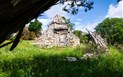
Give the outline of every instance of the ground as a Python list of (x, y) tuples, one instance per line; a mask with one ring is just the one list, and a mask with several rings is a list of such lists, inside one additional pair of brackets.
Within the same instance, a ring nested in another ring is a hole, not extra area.
[[(80, 46), (74, 48), (68, 47), (61, 48), (55, 47), (46, 49), (42, 48), (40, 48), (31, 44), (30, 45), (30, 41), (21, 41), (20, 43), (14, 51), (8, 51), (8, 50), (10, 46), (6, 46), (6, 47), (0, 49), (0, 77), (123, 77), (123, 57), (123, 53), (118, 50), (114, 47), (113, 46), (109, 46), (109, 52), (108, 52), (97, 57), (92, 58), (82, 59), (83, 55), (83, 52), (86, 46), (83, 44)], [(68, 57), (73, 57), (77, 59), (74, 61), (70, 61), (69, 62)]]

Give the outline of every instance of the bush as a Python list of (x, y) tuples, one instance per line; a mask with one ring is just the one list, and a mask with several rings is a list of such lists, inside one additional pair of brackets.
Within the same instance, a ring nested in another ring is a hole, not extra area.
[(41, 32), (42, 29), (42, 23), (36, 19), (32, 22), (30, 22), (29, 27), (30, 28), (28, 28), (30, 32), (34, 32), (36, 36), (37, 37), (39, 37), (41, 34), (40, 30)]
[(29, 40), (34, 40), (36, 37), (35, 32), (30, 32)]
[(80, 41), (80, 43), (87, 43), (88, 41), (88, 39), (87, 34), (79, 30), (74, 30), (73, 33), (77, 36), (79, 37)]
[(123, 18), (107, 18), (104, 20), (95, 27), (96, 32), (102, 36), (102, 37), (106, 39), (107, 43), (110, 45), (118, 44), (122, 44), (123, 42)]
[(120, 44), (116, 47), (121, 51), (123, 51), (123, 44)]
[(21, 39), (26, 40), (33, 40), (37, 37), (36, 36), (34, 32), (30, 32), (27, 27), (25, 28), (24, 28), (21, 38)]
[(101, 48), (97, 45), (91, 41), (90, 42), (85, 45), (87, 46), (83, 49), (84, 51), (84, 53), (92, 53), (98, 55), (103, 53), (106, 52), (103, 48)]

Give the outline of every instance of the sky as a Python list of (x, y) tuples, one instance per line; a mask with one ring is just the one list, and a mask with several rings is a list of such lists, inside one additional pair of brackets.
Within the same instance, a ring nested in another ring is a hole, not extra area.
[(85, 28), (86, 28), (91, 31), (94, 31), (94, 29), (97, 25), (98, 23), (102, 22), (105, 18), (109, 17), (110, 18), (123, 18), (123, 0), (118, 3), (117, 4), (117, 0), (92, 0), (90, 1), (94, 1), (94, 5), (93, 6), (94, 8), (87, 12), (85, 12), (83, 8), (79, 8), (79, 10), (78, 14), (74, 15), (73, 15), (62, 10), (65, 5), (60, 4), (52, 6), (51, 8), (43, 13), (42, 16), (38, 17), (38, 19), (41, 23), (42, 21), (43, 27), (42, 25), (44, 31), (51, 22), (55, 15), (58, 14), (67, 18), (68, 20), (69, 18), (71, 22), (75, 24), (74, 29), (76, 30), (80, 30), (84, 32), (87, 32)]

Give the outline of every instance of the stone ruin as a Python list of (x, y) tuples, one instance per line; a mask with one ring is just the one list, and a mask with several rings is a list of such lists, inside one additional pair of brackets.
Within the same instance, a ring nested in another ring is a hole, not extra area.
[(87, 29), (87, 28), (85, 29), (89, 32), (88, 33), (93, 41), (98, 47), (99, 48), (103, 50), (104, 51), (108, 51), (108, 47), (106, 42), (100, 35), (95, 32), (92, 32)]
[(56, 15), (53, 20), (48, 27), (43, 33), (40, 37), (35, 40), (35, 44), (37, 44), (39, 46), (48, 48), (51, 47), (55, 46), (60, 47), (69, 46), (74, 47), (80, 44), (80, 39), (76, 36), (75, 36), (67, 25), (66, 21), (61, 17), (63, 16), (57, 15)]

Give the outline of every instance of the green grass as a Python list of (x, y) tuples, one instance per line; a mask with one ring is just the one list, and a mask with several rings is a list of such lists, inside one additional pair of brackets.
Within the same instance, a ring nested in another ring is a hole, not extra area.
[[(102, 55), (95, 58), (87, 59), (81, 59), (81, 56), (82, 58), (85, 47), (85, 45), (82, 45), (75, 48), (68, 47), (60, 48), (56, 47), (45, 49), (40, 48), (30, 44), (30, 41), (21, 41), (19, 45), (11, 52), (12, 51), (8, 51), (10, 46), (6, 46), (6, 47), (0, 49), (0, 77), (123, 77), (123, 53), (118, 51), (115, 47), (111, 46), (110, 45), (109, 52), (107, 53)], [(77, 59), (77, 61), (73, 62), (68, 61), (66, 57), (76, 57)]]

